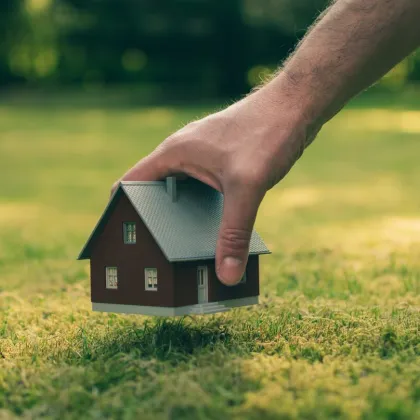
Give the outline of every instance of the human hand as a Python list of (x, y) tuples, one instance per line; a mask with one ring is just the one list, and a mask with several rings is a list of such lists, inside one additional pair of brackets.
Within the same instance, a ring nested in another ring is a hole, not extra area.
[(187, 125), (167, 138), (148, 156), (140, 161), (132, 168), (114, 185), (113, 190), (117, 187), (119, 181), (158, 180), (170, 175), (184, 173), (211, 186), (224, 194), (224, 207), (216, 251), (216, 272), (221, 282), (227, 285), (233, 285), (239, 282), (244, 272), (247, 261), (251, 234), (259, 206), (266, 192), (284, 177), (302, 153), (310, 134), (297, 105), (283, 97), (283, 102), (275, 99), (273, 93), (265, 87), (222, 111), (213, 114)]

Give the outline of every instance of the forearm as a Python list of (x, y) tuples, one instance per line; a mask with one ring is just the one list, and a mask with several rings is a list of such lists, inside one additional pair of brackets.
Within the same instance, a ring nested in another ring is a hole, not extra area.
[(216, 269), (218, 277), (225, 285), (233, 286), (239, 282), (246, 268), (252, 229), (259, 206), (266, 192), (287, 174), (304, 148), (323, 124), (341, 108), (349, 99), (374, 81), (417, 46), (420, 36), (418, 21), (420, 16), (420, 0), (339, 0), (312, 29), (276, 77), (257, 91), (223, 110), (187, 125), (166, 139), (151, 155), (140, 161), (123, 176), (122, 180), (157, 180), (173, 174), (185, 173), (223, 192), (224, 197), (223, 214), (216, 249)]
[(279, 93), (302, 111), (311, 123), (319, 128), (342, 108), (345, 103), (355, 95), (373, 83), (420, 44), (420, 0), (338, 0), (320, 18), (287, 61), (277, 77), (261, 89), (271, 95)]

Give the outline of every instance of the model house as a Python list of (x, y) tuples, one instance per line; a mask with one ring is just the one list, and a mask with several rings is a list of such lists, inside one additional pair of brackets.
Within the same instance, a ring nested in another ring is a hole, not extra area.
[(100, 311), (169, 316), (177, 315), (220, 312), (236, 306), (258, 304), (259, 286), (259, 255), (270, 252), (256, 232), (252, 233), (248, 263), (245, 274), (238, 285), (229, 287), (222, 284), (217, 278), (215, 270), (215, 252), (217, 236), (222, 215), (223, 195), (204, 184), (193, 179), (178, 182), (173, 176), (161, 182), (121, 182), (80, 254), (79, 259), (90, 259), (91, 277), (91, 297), (93, 310)]

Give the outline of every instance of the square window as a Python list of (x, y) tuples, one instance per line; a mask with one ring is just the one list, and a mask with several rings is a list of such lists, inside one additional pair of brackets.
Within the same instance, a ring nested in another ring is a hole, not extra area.
[(145, 289), (148, 290), (153, 291), (157, 291), (157, 269), (155, 268), (146, 268), (145, 271)]
[(124, 222), (123, 225), (123, 231), (124, 243), (127, 244), (135, 244), (136, 242), (136, 223), (134, 222)]
[(118, 287), (118, 278), (117, 267), (106, 267), (106, 288), (109, 289), (117, 289)]

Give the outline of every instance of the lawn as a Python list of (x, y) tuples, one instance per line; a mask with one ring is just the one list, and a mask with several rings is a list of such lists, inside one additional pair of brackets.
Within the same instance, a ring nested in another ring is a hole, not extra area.
[(113, 418), (128, 419), (420, 419), (420, 101), (413, 96), (396, 98), (383, 96), (359, 98), (327, 125), (284, 182), (274, 188), (265, 199), (258, 216), (257, 228), (274, 254), (261, 258), (261, 305), (212, 316), (161, 319), (148, 317), (93, 313), (90, 308), (88, 264), (75, 259), (107, 201), (112, 182), (139, 158), (149, 153), (167, 134), (212, 108), (155, 107), (151, 108), (0, 103), (0, 419), (26, 418), (95, 419)]

